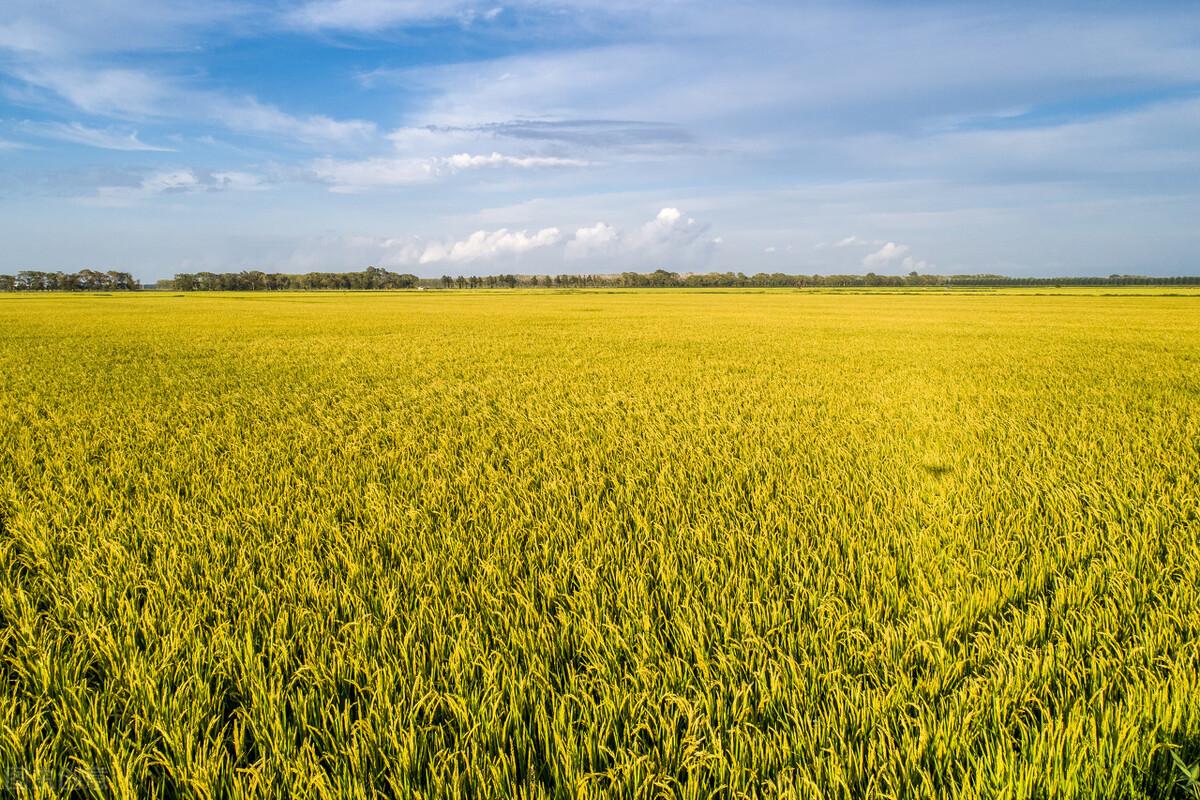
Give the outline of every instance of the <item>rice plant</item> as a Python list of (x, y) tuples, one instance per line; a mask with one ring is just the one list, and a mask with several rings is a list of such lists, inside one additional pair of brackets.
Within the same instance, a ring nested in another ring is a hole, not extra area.
[(0, 297), (0, 774), (4, 797), (442, 797), (1151, 798), (1196, 796), (1200, 744), (1200, 294), (1113, 293), (511, 292)]

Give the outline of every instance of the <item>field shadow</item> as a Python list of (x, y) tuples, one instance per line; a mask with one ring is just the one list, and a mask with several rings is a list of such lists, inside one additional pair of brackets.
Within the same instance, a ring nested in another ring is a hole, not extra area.
[(1143, 777), (1142, 788), (1151, 796), (1182, 800), (1200, 797), (1200, 776), (1197, 772), (1200, 767), (1200, 734), (1189, 731), (1164, 735), (1162, 747), (1157, 748)]

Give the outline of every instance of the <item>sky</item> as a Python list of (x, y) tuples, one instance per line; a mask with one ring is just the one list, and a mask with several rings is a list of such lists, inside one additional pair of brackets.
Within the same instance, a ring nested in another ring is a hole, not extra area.
[(597, 0), (186, 0), (0, 0), (0, 271), (121, 269), (147, 281), (200, 270), (343, 271), (374, 265), (424, 276), (517, 273), (606, 273), (653, 270), (811, 273), (998, 273), (1016, 276), (1200, 274), (1200, 2), (737, 2)]

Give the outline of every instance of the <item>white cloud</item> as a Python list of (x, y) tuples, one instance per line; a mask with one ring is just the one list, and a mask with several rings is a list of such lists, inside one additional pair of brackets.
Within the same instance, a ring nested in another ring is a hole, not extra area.
[(259, 191), (268, 188), (268, 184), (261, 176), (239, 171), (220, 171), (211, 173), (211, 186), (213, 190)]
[(411, 159), (376, 158), (352, 161), (338, 160), (326, 157), (312, 163), (311, 172), (316, 180), (330, 185), (331, 191), (343, 193), (357, 192), (376, 187), (401, 186), (426, 182), (434, 178), (434, 165), (427, 160)]
[(564, 256), (570, 260), (614, 261), (627, 266), (659, 266), (676, 263), (694, 265), (704, 262), (712, 252), (713, 248), (721, 244), (721, 238), (709, 236), (709, 226), (684, 215), (678, 208), (667, 207), (660, 210), (655, 218), (635, 229), (624, 232), (604, 222), (599, 222), (590, 227), (579, 228), (566, 246)]
[(157, 196), (175, 196), (209, 192), (232, 191), (252, 191), (266, 188), (266, 182), (260, 177), (249, 173), (230, 171), (207, 172), (184, 168), (163, 170), (148, 174), (135, 184), (116, 186), (102, 186), (97, 188), (94, 194), (77, 199), (85, 205), (104, 207), (128, 207)]
[(0, 50), (8, 50), (20, 53), (37, 53), (51, 49), (57, 44), (57, 38), (53, 30), (28, 19), (14, 19), (6, 23), (0, 25)]
[(190, 191), (200, 186), (201, 182), (194, 172), (190, 170), (176, 170), (155, 173), (142, 181), (141, 188), (150, 193), (175, 192)]
[(362, 120), (339, 120), (323, 115), (293, 116), (272, 105), (262, 103), (253, 97), (230, 98), (212, 94), (202, 94), (197, 98), (205, 116), (235, 131), (270, 134), (309, 143), (334, 143), (351, 144), (369, 140), (378, 133), (374, 123)]
[(694, 218), (686, 217), (676, 208), (668, 207), (662, 209), (654, 219), (646, 223), (636, 232), (629, 236), (628, 249), (653, 257), (663, 257), (672, 256), (689, 261), (703, 260), (711, 252), (712, 240), (707, 235), (710, 226), (696, 222)]
[[(697, 265), (705, 253), (720, 244), (720, 237), (705, 236), (708, 226), (688, 218), (674, 208), (663, 209), (648, 225), (658, 233), (648, 237), (645, 224), (626, 231), (604, 221), (578, 228), (568, 236), (557, 226), (528, 229), (502, 228), (476, 231), (463, 238), (414, 236), (378, 238), (362, 236), (312, 238), (288, 254), (265, 255), (263, 263), (274, 263), (290, 270), (329, 269), (331, 264), (375, 264), (427, 274), (448, 271), (454, 274), (472, 268), (486, 274), (502, 269), (528, 273), (556, 272), (566, 268), (607, 273), (629, 269), (642, 270), (664, 267), (676, 269)], [(663, 236), (663, 227), (670, 229), (680, 225), (689, 231), (689, 237)]]
[(454, 170), (462, 170), (493, 166), (512, 166), (522, 168), (574, 166), (588, 166), (590, 162), (578, 159), (555, 157), (518, 157), (503, 155), (497, 152), (493, 152), (489, 155), (473, 155), (466, 153), (457, 154), (443, 159), (441, 163)]
[(157, 146), (141, 141), (136, 131), (126, 131), (92, 128), (77, 122), (67, 123), (41, 123), (27, 122), (22, 125), (22, 129), (40, 136), (85, 145), (96, 148), (123, 151), (173, 152), (172, 148)]
[(446, 261), (454, 263), (461, 263), (507, 256), (517, 256), (537, 249), (549, 247), (558, 243), (561, 238), (559, 229), (553, 227), (543, 229), (531, 235), (525, 231), (510, 231), (505, 229), (489, 232), (479, 230), (463, 240), (449, 243), (430, 243), (418, 259), (420, 264), (432, 264)]
[(158, 116), (161, 110), (171, 105), (173, 89), (163, 81), (143, 71), (124, 68), (105, 68), (91, 69), (73, 65), (52, 63), (18, 67), (13, 71), (16, 76), (27, 83), (53, 92), (76, 108), (91, 114), (120, 117), (146, 118)]
[(862, 260), (863, 267), (871, 267), (885, 265), (889, 264), (893, 261), (904, 256), (910, 249), (907, 245), (891, 242), (887, 242), (880, 249), (865, 256)]
[[(738, 131), (738, 146), (803, 149), (807, 135), (835, 138), (847, 130), (906, 131), (913, 122), (941, 120), (949, 113), (992, 116), (1016, 108), (1060, 103), (1113, 86), (1183, 85), (1200, 78), (1193, 47), (1200, 23), (1194, 14), (1178, 11), (1149, 14), (1075, 12), (1033, 13), (1023, 8), (940, 14), (930, 8), (872, 7), (869, 11), (852, 4), (744, 3), (723, 11), (712, 8), (681, 14), (678, 4), (642, 4), (639, 21), (645, 30), (670, 30), (671, 35), (593, 48), (562, 48), (496, 59), (413, 69), (393, 74), (395, 82), (424, 89), (429, 100), (413, 122), (448, 125), (484, 124), (512, 118), (609, 119), (665, 119), (691, 127), (720, 120), (723, 132)], [(745, 121), (789, 119), (795, 124), (763, 128)]]
[(994, 128), (942, 130), (920, 137), (883, 133), (847, 137), (841, 142), (842, 156), (865, 167), (910, 170), (923, 174), (955, 175), (961, 179), (1025, 180), (1030, 177), (1110, 180), (1113, 175), (1177, 174), (1200, 167), (1200, 153), (1192, 144), (1200, 135), (1200, 100), (1188, 98), (1164, 101), (1114, 113), (1053, 124)]
[(364, 34), (381, 32), (400, 27), (438, 21), (455, 20), (465, 27), (481, 21), (493, 22), (510, 6), (544, 12), (553, 18), (561, 17), (566, 10), (582, 11), (592, 10), (605, 12), (639, 10), (639, 6), (629, 0), (510, 0), (502, 5), (492, 5), (474, 0), (308, 0), (283, 15), (285, 26), (306, 30), (330, 30)]
[(380, 30), (403, 24), (457, 16), (469, 9), (469, 3), (464, 0), (314, 0), (297, 7), (285, 15), (285, 22), (292, 27), (310, 30), (328, 29), (363, 32)]
[[(230, 96), (214, 91), (194, 89), (178, 81), (139, 70), (120, 68), (92, 69), (74, 65), (38, 64), (17, 67), (13, 73), (28, 84), (52, 92), (75, 108), (95, 115), (121, 119), (157, 120), (178, 119), (216, 124), (235, 132), (275, 136), (282, 139), (312, 144), (350, 145), (363, 143), (378, 135), (375, 123), (358, 119), (339, 120), (323, 115), (296, 116), (249, 96)], [(76, 136), (88, 135), (77, 131)]]
[(597, 222), (595, 225), (578, 229), (565, 247), (565, 256), (570, 259), (577, 259), (607, 254), (611, 253), (619, 241), (619, 234), (616, 228), (604, 222)]
[(208, 31), (237, 23), (247, 28), (252, 8), (239, 0), (210, 0), (200, 3), (189, 0), (105, 0), (101, 2), (80, 3), (73, 0), (4, 0), (4, 21), (0, 23), (0, 47), (24, 55), (55, 57), (87, 55), (106, 52), (127, 52), (147, 48), (180, 50), (193, 44)]
[(340, 160), (327, 157), (316, 160), (311, 164), (310, 173), (318, 181), (330, 185), (331, 191), (342, 193), (360, 192), (372, 188), (404, 186), (423, 183), (462, 172), (487, 168), (507, 167), (525, 169), (586, 166), (589, 162), (577, 159), (553, 157), (516, 157), (493, 152), (489, 155), (474, 155), (463, 153), (446, 157), (408, 158), (389, 158), (383, 157), (358, 160)]
[[(611, 165), (619, 154), (630, 158), (653, 157), (657, 160), (684, 150), (693, 151), (699, 146), (689, 132), (679, 126), (666, 123), (612, 119), (548, 119), (543, 117), (536, 119), (506, 118), (499, 121), (468, 125), (425, 125), (398, 128), (386, 135), (398, 153), (408, 156), (433, 156), (451, 152), (459, 153), (520, 152), (527, 158), (562, 158), (569, 153), (569, 161), (591, 162), (599, 159)], [(365, 88), (374, 89), (376, 81), (384, 80), (377, 73), (359, 77)]]
[(927, 273), (937, 268), (934, 264), (923, 259), (916, 259), (911, 256), (906, 256), (902, 263), (903, 270), (914, 271), (922, 273)]
[(910, 255), (910, 246), (888, 241), (882, 244), (880, 248), (866, 255), (861, 262), (863, 267), (872, 268), (887, 268), (898, 262), (900, 267), (905, 271), (929, 272), (936, 269), (936, 265), (927, 260)]

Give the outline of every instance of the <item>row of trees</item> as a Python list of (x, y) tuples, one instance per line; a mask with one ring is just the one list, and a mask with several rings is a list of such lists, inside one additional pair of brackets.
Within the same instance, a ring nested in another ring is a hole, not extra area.
[[(539, 285), (537, 276), (519, 276), (512, 274), (503, 274), (492, 276), (459, 276), (455, 277), (444, 275), (436, 281), (439, 288), (515, 288), (522, 285), (534, 286)], [(428, 285), (429, 281), (422, 281), (422, 285)]]
[(544, 287), (563, 288), (670, 288), (735, 288), (908, 287), (931, 286), (937, 287), (1078, 286), (1165, 285), (1200, 285), (1200, 276), (1158, 277), (1127, 275), (1111, 275), (1107, 277), (1019, 278), (991, 274), (969, 275), (932, 275), (913, 272), (906, 275), (881, 275), (873, 273), (862, 275), (796, 275), (780, 273), (678, 273), (660, 269), (650, 273), (626, 272), (614, 275), (515, 275), (456, 277), (444, 276), (436, 283), (422, 279), (421, 285), (448, 288)]
[(301, 274), (267, 273), (256, 270), (251, 270), (234, 273), (218, 273), (206, 272), (177, 274), (172, 281), (160, 282), (160, 287), (182, 291), (238, 291), (338, 289), (349, 290), (402, 289), (417, 288), (419, 283), (417, 276), (405, 273), (394, 273), (382, 268), (372, 266), (360, 272), (312, 272)]
[[(964, 287), (1177, 285), (1200, 285), (1200, 276), (1154, 277), (1115, 274), (1105, 277), (1017, 278), (998, 275), (929, 275), (912, 272), (907, 275), (792, 275), (781, 273), (680, 273), (660, 269), (650, 273), (529, 275), (447, 276), (431, 279), (372, 266), (357, 272), (312, 272), (300, 274), (267, 273), (253, 269), (231, 273), (198, 272), (176, 274), (173, 279), (159, 281), (154, 288), (182, 291), (352, 290), (388, 290), (424, 288), (457, 289), (539, 287), (559, 288), (776, 287), (780, 288), (957, 286)], [(87, 291), (136, 290), (143, 287), (127, 272), (84, 270), (75, 273), (22, 271), (15, 276), (0, 275), (0, 291)]]
[(0, 291), (128, 291), (141, 289), (141, 285), (130, 273), (115, 271), (100, 271), (89, 269), (84, 269), (77, 272), (47, 272), (32, 270), (22, 270), (15, 275), (0, 275)]

